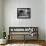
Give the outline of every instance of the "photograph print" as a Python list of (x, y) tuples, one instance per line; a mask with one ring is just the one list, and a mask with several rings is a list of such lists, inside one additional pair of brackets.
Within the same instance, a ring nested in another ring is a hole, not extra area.
[(17, 18), (22, 19), (26, 19), (31, 17), (31, 9), (29, 8), (17, 8)]

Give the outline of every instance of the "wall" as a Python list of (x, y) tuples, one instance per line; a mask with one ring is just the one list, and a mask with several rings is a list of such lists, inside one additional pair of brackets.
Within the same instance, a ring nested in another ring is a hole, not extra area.
[[(17, 27), (15, 26), (30, 26), (35, 27), (33, 26), (39, 27), (39, 39), (45, 39), (45, 12), (43, 11), (45, 11), (44, 7), (45, 9), (44, 4), (44, 0), (4, 0), (4, 20), (5, 32), (6, 30), (8, 36), (9, 32), (9, 27), (11, 26), (15, 27), (13, 26)], [(17, 8), (31, 8), (31, 19), (17, 19)]]
[(2, 36), (2, 0), (0, 0), (0, 39)]
[(46, 39), (46, 0), (45, 1), (45, 41)]

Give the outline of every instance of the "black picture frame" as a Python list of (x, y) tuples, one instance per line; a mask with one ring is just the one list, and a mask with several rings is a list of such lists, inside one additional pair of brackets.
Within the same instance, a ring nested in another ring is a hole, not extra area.
[(17, 18), (20, 19), (26, 19), (31, 18), (31, 8), (17, 8)]

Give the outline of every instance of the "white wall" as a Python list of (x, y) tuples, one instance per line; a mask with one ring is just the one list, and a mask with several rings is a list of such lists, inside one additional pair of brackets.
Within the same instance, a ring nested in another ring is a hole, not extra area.
[[(45, 12), (43, 11), (45, 11), (44, 7), (45, 9), (44, 4), (44, 0), (5, 0), (4, 5), (4, 18), (5, 22), (4, 20), (5, 32), (6, 30), (8, 36), (9, 32), (9, 27), (12, 26), (12, 27), (16, 26), (14, 27), (19, 26), (30, 26), (35, 27), (33, 26), (39, 27), (39, 38), (41, 39), (45, 39)], [(17, 8), (31, 8), (31, 19), (17, 19)]]
[(46, 39), (46, 0), (45, 1), (45, 41)]
[(0, 39), (2, 36), (2, 0), (0, 0)]
[(1, 10), (2, 6), (2, 1), (0, 0), (0, 28), (1, 26), (1, 21), (2, 9)]

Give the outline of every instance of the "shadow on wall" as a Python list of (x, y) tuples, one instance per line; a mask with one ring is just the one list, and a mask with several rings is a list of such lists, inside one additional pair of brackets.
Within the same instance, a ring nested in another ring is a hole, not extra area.
[(0, 39), (3, 38), (3, 34), (1, 30), (0, 31)]

